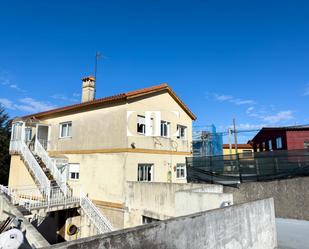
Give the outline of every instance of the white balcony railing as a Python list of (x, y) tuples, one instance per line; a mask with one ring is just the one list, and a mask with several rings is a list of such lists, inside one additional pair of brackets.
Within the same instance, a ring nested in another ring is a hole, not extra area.
[(38, 140), (36, 140), (35, 143), (35, 151), (38, 156), (39, 156), (46, 166), (50, 171), (55, 180), (62, 191), (64, 195), (67, 195), (67, 191), (66, 176), (61, 174), (54, 161), (49, 157), (47, 152)]
[(94, 204), (85, 194), (81, 193), (80, 201), (80, 205), (83, 210), (96, 227), (100, 233), (104, 233), (109, 232), (113, 230), (112, 224), (105, 218)]
[(78, 204), (96, 227), (100, 233), (105, 233), (113, 230), (111, 223), (103, 216), (99, 210), (89, 198), (78, 189), (78, 191), (74, 190), (67, 191), (66, 176), (63, 176), (52, 159), (48, 155), (46, 151), (40, 143), (37, 140), (35, 146), (35, 151), (50, 171), (59, 186), (51, 188), (51, 185), (49, 180), (31, 152), (25, 143), (20, 140), (11, 140), (10, 147), (10, 153), (16, 153), (20, 154), (28, 166), (29, 170), (33, 173), (34, 177), (39, 184), (38, 188), (28, 187), (15, 189), (11, 189), (0, 185), (0, 191), (11, 197), (11, 202), (17, 205), (22, 205), (29, 210), (57, 206), (61, 205), (65, 209), (66, 206), (70, 204)]
[(64, 209), (73, 204), (79, 207), (80, 203), (80, 192), (77, 188), (76, 191), (71, 191), (69, 196), (64, 196), (62, 190), (58, 186), (50, 188), (50, 196), (47, 198), (43, 193), (47, 191), (47, 190), (41, 187), (37, 187), (29, 186), (14, 188), (10, 188), (0, 185), (0, 191), (10, 197), (12, 204), (16, 205), (23, 206), (30, 211), (42, 208), (47, 209), (55, 207), (57, 208)]
[(31, 152), (23, 140), (11, 140), (10, 145), (10, 152), (18, 153), (21, 155), (29, 169), (32, 173), (34, 177), (36, 182), (39, 183), (40, 187), (42, 188), (44, 192), (42, 192), (45, 196), (49, 196), (50, 194), (50, 187), (51, 185), (49, 180), (40, 166)]

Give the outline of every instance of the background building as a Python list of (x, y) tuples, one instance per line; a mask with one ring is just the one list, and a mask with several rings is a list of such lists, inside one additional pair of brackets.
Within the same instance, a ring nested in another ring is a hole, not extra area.
[[(237, 144), (237, 152), (240, 153), (252, 153), (253, 151), (253, 149), (251, 145), (249, 144)], [(231, 151), (230, 149), (230, 145), (228, 144), (223, 144), (223, 155), (236, 154), (235, 144), (232, 144), (231, 147)]]
[(253, 139), (249, 141), (253, 148), (255, 152), (258, 151), (286, 150), (304, 149), (309, 148), (309, 126), (292, 126), (288, 127), (266, 127), (261, 129)]

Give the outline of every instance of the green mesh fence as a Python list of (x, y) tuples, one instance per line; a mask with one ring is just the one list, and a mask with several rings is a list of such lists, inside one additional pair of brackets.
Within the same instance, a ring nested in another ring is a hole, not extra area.
[(281, 179), (299, 176), (309, 176), (309, 149), (305, 150), (273, 151), (252, 153), (248, 153), (208, 157), (190, 157), (186, 158), (187, 170), (187, 178), (188, 182), (203, 182), (216, 183), (226, 185), (235, 186), (242, 182), (255, 181), (267, 181), (277, 179)]

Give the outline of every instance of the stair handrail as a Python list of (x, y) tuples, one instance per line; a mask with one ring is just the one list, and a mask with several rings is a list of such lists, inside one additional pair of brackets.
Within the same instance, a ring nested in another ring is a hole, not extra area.
[(55, 180), (62, 191), (64, 195), (67, 195), (67, 189), (66, 176), (61, 174), (55, 163), (49, 156), (47, 152), (41, 144), (38, 139), (36, 139), (35, 144), (35, 151), (38, 156), (39, 156), (46, 166), (50, 171)]
[(82, 192), (81, 191), (80, 198), (80, 205), (83, 210), (93, 223), (96, 227), (100, 233), (104, 233), (108, 232), (113, 231), (113, 227), (112, 225), (107, 218), (105, 218), (99, 210), (94, 204), (87, 196), (87, 195)]
[(34, 176), (34, 177), (42, 188), (44, 189), (44, 193), (49, 197), (50, 193), (50, 189), (51, 185), (49, 180), (42, 169), (33, 155), (23, 140), (17, 140), (13, 142), (15, 143), (14, 147), (22, 156), (25, 161), (32, 172)]
[(10, 196), (10, 192), (11, 194), (10, 189), (8, 186), (3, 186), (5, 185), (0, 184), (0, 192), (4, 193), (5, 195)]

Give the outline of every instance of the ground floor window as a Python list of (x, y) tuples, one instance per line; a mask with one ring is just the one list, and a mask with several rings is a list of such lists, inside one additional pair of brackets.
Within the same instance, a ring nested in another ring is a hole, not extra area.
[(79, 178), (80, 168), (80, 164), (74, 163), (70, 163), (69, 166), (69, 179), (72, 180), (78, 180)]
[(152, 181), (153, 179), (153, 164), (138, 164), (138, 181)]
[(148, 224), (153, 222), (160, 221), (159, 219), (151, 218), (153, 217), (142, 216), (142, 224)]
[(176, 178), (178, 179), (182, 179), (186, 178), (186, 165), (182, 163), (178, 163), (176, 166)]

